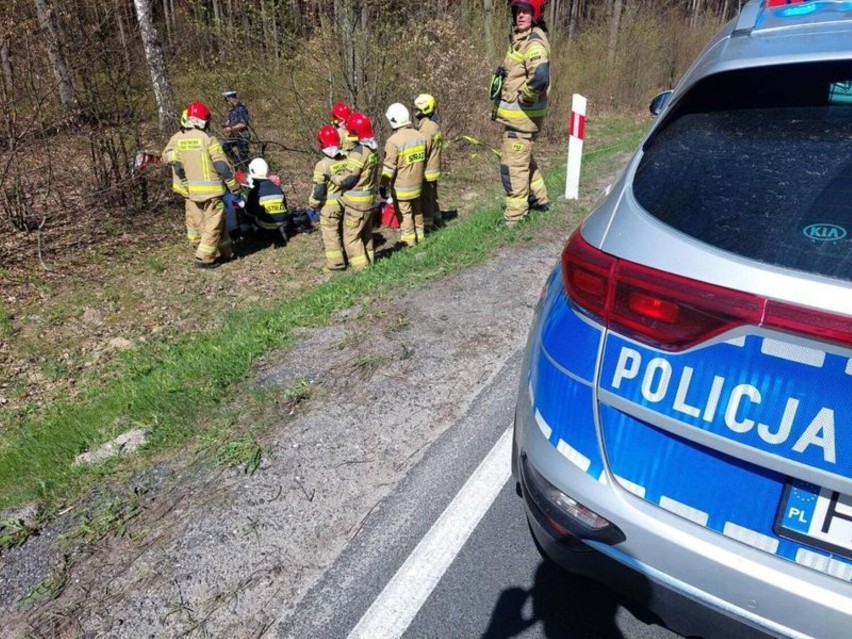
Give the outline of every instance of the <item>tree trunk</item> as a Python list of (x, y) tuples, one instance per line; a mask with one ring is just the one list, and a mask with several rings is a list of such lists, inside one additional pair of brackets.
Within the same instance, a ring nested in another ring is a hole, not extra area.
[(618, 41), (618, 36), (620, 25), (620, 21), (622, 10), (622, 0), (613, 0), (612, 10), (608, 43), (607, 56), (608, 69), (613, 70), (616, 56)]
[(276, 72), (280, 71), (281, 59), (281, 48), (279, 30), (279, 19), (277, 7), (273, 1), (272, 6), (272, 27), (273, 49), (273, 54), (275, 62), (275, 70)]
[(176, 128), (177, 122), (174, 94), (168, 76), (163, 52), (157, 31), (152, 19), (151, 0), (134, 0), (135, 7), (147, 63), (158, 108), (160, 131), (165, 133)]
[(697, 24), (698, 20), (698, 16), (701, 8), (701, 0), (692, 0), (691, 4), (692, 6), (691, 10), (690, 23), (690, 27), (694, 28)]
[(115, 14), (119, 35), (120, 43), (124, 59), (125, 71), (128, 75), (131, 73), (130, 49), (125, 30), (124, 23), (124, 18), (120, 0), (114, 0)]
[[(292, 9), (294, 30), (297, 34), (303, 35), (307, 35), (306, 22), (303, 15), (304, 8), (299, 0), (291, 0), (291, 5)], [(317, 7), (318, 12), (322, 13), (322, 11)]]
[(169, 0), (162, 0), (164, 16), (164, 22), (166, 27), (167, 37), (167, 42), (168, 46), (171, 46), (173, 41), (172, 32), (172, 24), (170, 15), (169, 10)]
[(13, 70), (10, 55), (10, 43), (5, 34), (0, 34), (0, 67), (2, 70), (2, 84), (4, 99), (8, 99), (13, 93), (14, 81)]
[(64, 55), (60, 46), (58, 29), (52, 7), (48, 6), (48, 0), (35, 0), (35, 4), (39, 22), (56, 82), (59, 96), (63, 111), (67, 115), (71, 114), (77, 110), (77, 103)]
[(576, 32), (579, 13), (579, 0), (571, 0), (569, 12), (568, 40), (573, 40), (575, 36)]
[(215, 39), (218, 58), (220, 62), (225, 58), (225, 49), (222, 34), (222, 17), (219, 0), (212, 0), (213, 15), (214, 27), (213, 31)]
[(484, 27), (486, 47), (489, 60), (495, 57), (495, 43), (494, 41), (492, 27), (494, 8), (493, 0), (483, 0), (484, 16)]
[(2, 103), (3, 131), (7, 139), (7, 147), (10, 152), (14, 151), (15, 141), (15, 130), (14, 121), (16, 113), (10, 96), (14, 95), (14, 80), (12, 66), (10, 56), (10, 44), (5, 34), (0, 34), (0, 67), (2, 67), (2, 83), (0, 83), (0, 89), (2, 92)]

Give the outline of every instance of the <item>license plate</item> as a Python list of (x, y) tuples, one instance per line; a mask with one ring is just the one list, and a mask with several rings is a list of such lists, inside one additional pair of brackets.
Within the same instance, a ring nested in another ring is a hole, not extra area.
[(794, 481), (787, 485), (776, 523), (776, 531), (779, 535), (805, 543), (852, 559), (852, 496), (804, 482)]

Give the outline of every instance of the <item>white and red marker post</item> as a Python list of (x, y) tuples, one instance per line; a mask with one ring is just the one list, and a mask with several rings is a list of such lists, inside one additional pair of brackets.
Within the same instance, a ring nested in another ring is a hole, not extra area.
[(565, 199), (579, 199), (579, 184), (585, 125), (587, 99), (579, 94), (573, 94), (569, 126), (569, 138), (566, 179)]

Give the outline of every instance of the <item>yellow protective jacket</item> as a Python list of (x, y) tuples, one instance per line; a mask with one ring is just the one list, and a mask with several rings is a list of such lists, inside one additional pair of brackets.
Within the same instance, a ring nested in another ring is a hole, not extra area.
[(186, 134), (186, 130), (182, 129), (171, 137), (161, 155), (161, 161), (166, 163), (171, 166), (172, 174), (172, 190), (186, 199), (189, 194), (185, 173), (182, 166), (176, 160), (176, 155), (178, 141)]
[(341, 205), (342, 189), (331, 180), (332, 176), (345, 176), (348, 171), (348, 164), (344, 155), (337, 158), (324, 157), (316, 163), (312, 176), (313, 189), (309, 199), (309, 205), (320, 213), (338, 210)]
[(550, 46), (545, 32), (538, 26), (526, 31), (513, 33), (511, 45), (504, 61), (503, 66), (506, 72), (500, 97), (495, 109), (494, 119), (513, 130), (526, 133), (537, 133), (540, 129), (547, 111), (547, 98), (550, 81), (549, 66)]
[(423, 135), (409, 125), (405, 125), (394, 132), (386, 141), (381, 180), (382, 188), (393, 184), (394, 196), (397, 200), (414, 200), (420, 197), (425, 173), (427, 142)]
[(223, 150), (221, 143), (213, 136), (199, 129), (190, 129), (177, 140), (176, 149), (172, 154), (174, 164), (179, 166), (185, 174), (189, 200), (203, 202), (225, 194), (226, 189), (235, 194), (240, 194), (240, 187), (234, 176), (233, 168)]
[(340, 140), (340, 148), (347, 153), (353, 149), (357, 143), (357, 137), (352, 137), (348, 132), (344, 122), (336, 127)]
[(330, 181), (342, 189), (343, 195), (341, 199), (344, 206), (357, 211), (366, 212), (372, 210), (376, 195), (376, 169), (378, 162), (378, 157), (376, 151), (359, 142), (348, 154), (346, 161), (346, 172), (338, 175), (333, 174), (329, 176)]
[(426, 140), (426, 164), (424, 177), (426, 182), (433, 182), (438, 181), (441, 176), (441, 159), (443, 144), (443, 137), (438, 124), (429, 117), (423, 117), (418, 120), (418, 130)]

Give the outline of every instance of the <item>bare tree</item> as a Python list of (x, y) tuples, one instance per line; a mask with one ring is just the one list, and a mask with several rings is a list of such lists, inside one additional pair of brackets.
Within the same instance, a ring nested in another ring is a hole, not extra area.
[(613, 0), (608, 43), (607, 58), (608, 67), (612, 69), (615, 62), (622, 9), (622, 0)]
[(4, 101), (12, 95), (14, 84), (13, 70), (10, 55), (10, 43), (5, 34), (0, 33), (0, 69), (2, 69), (2, 85)]
[(35, 4), (39, 23), (56, 82), (59, 96), (63, 111), (67, 115), (74, 113), (78, 107), (64, 54), (60, 45), (59, 32), (52, 6), (45, 0), (35, 0)]
[(492, 28), (492, 24), (494, 11), (494, 7), (493, 0), (483, 0), (484, 18), (484, 29), (487, 54), (489, 58), (493, 58), (495, 54), (495, 45)]
[(114, 0), (114, 11), (119, 35), (119, 39), (121, 46), (124, 59), (125, 70), (128, 75), (131, 71), (130, 49), (127, 37), (125, 31), (123, 11), (119, 0)]
[(151, 81), (158, 107), (159, 124), (161, 132), (165, 133), (175, 128), (177, 123), (174, 93), (168, 77), (164, 56), (157, 31), (152, 19), (152, 7), (151, 0), (134, 0), (135, 7)]
[(169, 0), (162, 0), (163, 9), (164, 17), (164, 21), (166, 26), (167, 38), (167, 42), (170, 47), (173, 42), (172, 30), (173, 26), (173, 16), (170, 16), (170, 9)]

